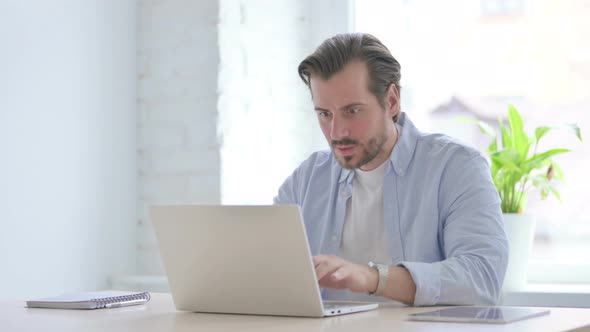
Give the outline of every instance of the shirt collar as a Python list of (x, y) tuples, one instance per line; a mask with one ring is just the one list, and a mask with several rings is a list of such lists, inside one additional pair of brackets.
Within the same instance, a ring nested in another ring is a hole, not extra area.
[[(401, 112), (397, 126), (401, 127), (400, 134), (391, 154), (389, 159), (392, 166), (397, 175), (404, 176), (407, 171), (407, 169), (414, 154), (419, 134), (418, 130), (414, 125), (405, 112)], [(334, 166), (341, 169), (338, 183), (346, 182), (351, 183), (355, 173), (348, 169), (342, 168), (338, 162), (334, 159), (336, 162)], [(385, 171), (389, 173), (389, 166)]]
[(390, 156), (390, 160), (393, 166), (394, 171), (400, 176), (404, 176), (414, 155), (419, 136), (419, 132), (405, 112), (402, 112), (399, 119), (398, 123), (401, 128), (400, 136)]

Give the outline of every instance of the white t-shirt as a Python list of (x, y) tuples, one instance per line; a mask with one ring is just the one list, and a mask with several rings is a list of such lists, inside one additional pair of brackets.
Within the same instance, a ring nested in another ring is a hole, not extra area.
[[(365, 265), (370, 261), (391, 265), (391, 260), (388, 233), (385, 226), (383, 212), (383, 185), (387, 162), (385, 162), (375, 169), (370, 171), (355, 170), (355, 176), (352, 183), (352, 196), (347, 202), (345, 219), (339, 256), (353, 263)], [(338, 298), (342, 300), (359, 301), (376, 301), (386, 299), (365, 294), (353, 293), (345, 290)]]

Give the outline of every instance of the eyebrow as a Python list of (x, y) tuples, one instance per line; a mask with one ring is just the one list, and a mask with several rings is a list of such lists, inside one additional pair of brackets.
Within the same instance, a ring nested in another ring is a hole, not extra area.
[[(346, 109), (357, 106), (363, 106), (367, 104), (360, 102), (355, 102), (346, 105), (340, 108), (342, 111), (342, 109)], [(314, 110), (319, 111), (329, 111), (329, 110), (322, 108), (316, 106), (315, 108), (314, 106)]]

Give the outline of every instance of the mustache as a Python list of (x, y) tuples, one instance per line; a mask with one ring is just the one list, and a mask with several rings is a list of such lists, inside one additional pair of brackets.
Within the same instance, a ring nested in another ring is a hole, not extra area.
[(332, 140), (331, 143), (332, 146), (345, 145), (358, 145), (358, 141), (357, 140), (349, 139), (344, 139), (342, 140)]

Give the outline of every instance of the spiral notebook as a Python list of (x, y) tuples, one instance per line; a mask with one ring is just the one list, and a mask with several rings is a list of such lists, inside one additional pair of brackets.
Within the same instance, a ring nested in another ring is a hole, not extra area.
[(140, 293), (105, 292), (91, 292), (87, 293), (80, 293), (66, 294), (59, 296), (27, 301), (26, 302), (27, 307), (32, 308), (74, 309), (92, 309), (113, 308), (125, 306), (144, 304), (150, 300), (150, 294), (146, 292)]

